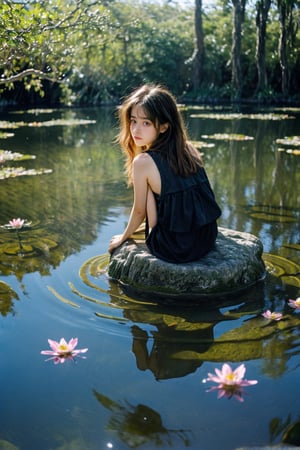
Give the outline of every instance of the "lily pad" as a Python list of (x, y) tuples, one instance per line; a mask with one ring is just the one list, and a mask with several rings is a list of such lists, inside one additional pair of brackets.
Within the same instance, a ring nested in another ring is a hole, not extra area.
[(266, 120), (271, 121), (269, 120), (277, 121), (289, 119), (294, 119), (295, 117), (284, 114), (276, 114), (272, 113), (264, 114), (253, 114), (231, 113), (220, 113), (216, 114), (210, 113), (201, 113), (199, 114), (191, 114), (190, 117), (193, 118), (215, 119), (218, 120), (238, 120), (242, 119), (259, 120)]
[(18, 122), (4, 121), (0, 121), (0, 129), (15, 129), (21, 127), (27, 126), (32, 127), (40, 127), (44, 126), (48, 127), (53, 126), (75, 126), (82, 125), (95, 124), (97, 120), (83, 119), (79, 119), (74, 118), (70, 119), (55, 119), (47, 121), (42, 121), (26, 122), (22, 121)]
[(292, 136), (288, 137), (285, 137), (281, 139), (281, 138), (276, 140), (277, 145), (278, 144), (290, 146), (296, 146), (296, 147), (300, 146), (300, 136)]
[(300, 287), (300, 266), (294, 262), (283, 257), (276, 255), (264, 253), (262, 257), (265, 263), (267, 271), (272, 275), (276, 277), (280, 277), (282, 281), (286, 284), (291, 285), (296, 287)]
[(191, 141), (192, 144), (198, 149), (200, 149), (204, 147), (206, 148), (210, 148), (215, 147), (215, 144), (214, 143), (210, 143), (203, 141)]
[(0, 121), (0, 129), (14, 129), (19, 128), (20, 124), (16, 122), (4, 121)]
[(291, 223), (296, 222), (300, 219), (297, 218), (297, 213), (295, 210), (286, 208), (269, 205), (251, 205), (246, 208), (248, 213), (251, 218), (262, 220), (268, 222)]
[(276, 149), (280, 152), (285, 152), (289, 154), (292, 154), (298, 156), (300, 155), (300, 150), (297, 149), (281, 148)]
[(15, 167), (17, 168), (10, 167), (0, 168), (0, 180), (3, 180), (9, 178), (13, 178), (21, 176), (32, 176), (37, 175), (48, 174), (52, 173), (52, 169), (43, 169), (45, 168), (37, 169), (29, 169), (27, 170), (23, 167)]
[(13, 114), (37, 114), (53, 114), (55, 110), (53, 109), (47, 109), (37, 108), (35, 109), (23, 110), (13, 111)]
[(234, 134), (220, 133), (216, 133), (212, 135), (202, 135), (202, 138), (205, 139), (223, 140), (226, 141), (244, 141), (251, 140), (255, 139), (251, 136), (247, 136), (242, 134)]
[(288, 149), (287, 148), (286, 153), (291, 154), (298, 156), (300, 155), (300, 150), (296, 150)]
[(31, 122), (27, 124), (28, 126), (33, 127), (39, 127), (43, 126), (47, 127), (54, 126), (75, 126), (82, 125), (95, 124), (97, 120), (77, 119), (52, 119), (54, 120), (39, 122)]
[(36, 157), (35, 155), (25, 154), (3, 150), (0, 149), (0, 165), (2, 162), (2, 164), (8, 161), (19, 161), (35, 159)]
[(7, 255), (15, 255), (22, 254), (24, 255), (33, 254), (34, 250), (32, 246), (30, 245), (23, 244), (20, 246), (17, 242), (15, 243), (9, 243), (6, 245), (2, 245), (1, 248), (1, 252), (5, 253)]
[(14, 135), (14, 133), (5, 132), (1, 132), (0, 130), (0, 139), (7, 139), (5, 138), (13, 137)]
[[(193, 351), (187, 350), (175, 353), (172, 358), (181, 359), (208, 361), (236, 361), (257, 359), (267, 355), (268, 349), (273, 358), (281, 358), (285, 351), (288, 351), (288, 343), (284, 340), (280, 341), (277, 345), (273, 346), (271, 338), (279, 333), (284, 331), (288, 332), (299, 327), (300, 323), (300, 319), (296, 315), (292, 316), (286, 316), (280, 322), (268, 321), (260, 317), (257, 317), (245, 322), (239, 327), (224, 333), (219, 338), (215, 339), (211, 346), (205, 351), (200, 353)], [(270, 342), (270, 350), (268, 347), (267, 342)]]

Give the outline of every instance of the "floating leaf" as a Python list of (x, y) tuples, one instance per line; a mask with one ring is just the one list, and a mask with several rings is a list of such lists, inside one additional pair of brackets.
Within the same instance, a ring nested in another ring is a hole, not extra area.
[(291, 216), (288, 216), (272, 214), (264, 212), (257, 212), (255, 213), (251, 213), (250, 215), (252, 218), (262, 220), (268, 222), (273, 221), (271, 222), (290, 223), (297, 221), (295, 220), (297, 219)]
[(200, 149), (204, 147), (206, 148), (210, 148), (215, 147), (215, 144), (213, 143), (209, 143), (202, 141), (191, 141), (192, 144), (198, 149)]
[(117, 317), (110, 315), (105, 314), (97, 312), (94, 314), (98, 317), (113, 320), (124, 323), (128, 322), (128, 319), (127, 319), (123, 317)]
[(198, 114), (191, 114), (190, 117), (193, 118), (197, 118), (223, 120), (238, 120), (242, 119), (259, 120), (268, 120), (279, 121), (289, 119), (294, 119), (295, 117), (284, 114), (276, 114), (272, 113), (266, 114), (253, 114), (231, 113), (220, 113), (216, 114), (210, 113), (200, 113)]
[(283, 148), (278, 148), (277, 151), (281, 152), (285, 152), (289, 154), (292, 154), (298, 156), (300, 155), (300, 150), (295, 149)]
[(300, 266), (292, 261), (277, 255), (270, 254), (264, 253), (262, 257), (266, 265), (267, 271), (272, 275), (276, 277), (280, 277), (284, 283), (293, 286), (300, 287)]
[[(19, 127), (20, 126), (19, 123), (15, 122), (5, 121), (0, 121), (0, 129), (15, 129)], [(21, 123), (23, 123), (22, 121)]]
[(72, 119), (55, 119), (47, 121), (23, 122), (25, 121), (16, 122), (4, 121), (0, 121), (0, 129), (15, 129), (21, 127), (27, 126), (32, 127), (40, 127), (44, 126), (48, 127), (53, 126), (75, 126), (82, 125), (95, 124), (97, 120), (83, 119), (78, 119), (74, 118)]
[(51, 114), (55, 112), (55, 109), (41, 109), (37, 108), (35, 109), (23, 110), (13, 111), (14, 114), (37, 114), (35, 115), (44, 114)]
[(283, 247), (291, 249), (298, 251), (300, 251), (300, 244), (284, 244)]
[(62, 302), (74, 307), (79, 308), (80, 308), (80, 306), (68, 299), (67, 299), (59, 294), (55, 289), (49, 286), (47, 286), (48, 290), (55, 295), (56, 298), (58, 299)]
[(263, 318), (257, 317), (243, 323), (240, 327), (232, 329), (224, 333), (213, 341), (212, 345), (205, 351), (199, 352), (191, 350), (185, 350), (174, 353), (172, 357), (176, 359), (189, 360), (214, 361), (230, 361), (235, 362), (257, 359), (267, 355), (267, 352), (270, 351), (273, 358), (282, 358), (283, 352), (288, 350), (287, 343), (283, 341), (275, 346), (270, 346), (270, 348), (266, 345), (267, 339), (278, 333), (278, 331), (297, 329), (300, 324), (300, 318), (296, 315), (292, 315), (279, 322), (275, 321), (267, 325)]
[(182, 317), (163, 314), (162, 317), (163, 321), (168, 327), (172, 327), (178, 331), (189, 331), (204, 330), (212, 327), (211, 323), (207, 322), (194, 322), (188, 321), (184, 318)]
[(292, 136), (290, 137), (285, 137), (281, 139), (277, 139), (276, 142), (278, 144), (290, 146), (300, 146), (300, 136)]
[(74, 126), (91, 124), (95, 124), (97, 120), (77, 119), (52, 119), (54, 120), (39, 122), (31, 122), (27, 124), (28, 126), (33, 127), (39, 127), (44, 126), (48, 127), (53, 126)]
[(9, 161), (14, 161), (29, 160), (34, 159), (37, 157), (35, 155), (25, 154), (14, 152), (4, 150), (0, 150), (0, 163), (3, 163)]
[(19, 245), (21, 244), (17, 243), (11, 243), (5, 244), (1, 246), (1, 252), (7, 255), (15, 255), (22, 254), (26, 255), (33, 254), (34, 252), (34, 248), (30, 245), (23, 244)]
[(251, 136), (248, 136), (240, 134), (238, 134), (216, 133), (212, 135), (202, 135), (202, 138), (205, 139), (223, 140), (228, 141), (242, 141), (251, 140), (255, 139)]
[(52, 169), (43, 169), (45, 168), (37, 169), (29, 169), (27, 170), (23, 167), (15, 167), (17, 168), (10, 167), (6, 167), (4, 168), (0, 168), (0, 180), (8, 179), (9, 178), (13, 178), (21, 176), (32, 176), (52, 173)]
[(292, 209), (288, 209), (283, 207), (278, 207), (270, 205), (253, 205), (248, 207), (247, 205), (248, 213), (252, 218), (267, 221), (265, 222), (269, 222), (292, 223), (297, 221), (297, 214)]
[(14, 135), (14, 133), (2, 132), (0, 130), (0, 139), (7, 139), (5, 138), (13, 137)]
[[(85, 300), (95, 303), (102, 306), (108, 306), (108, 303), (92, 297), (84, 294), (80, 292), (80, 291), (76, 289), (73, 283), (70, 282), (68, 283), (70, 287), (72, 292)], [(110, 301), (109, 305), (110, 307), (118, 309), (122, 309), (122, 306), (117, 305), (113, 304)]]
[(286, 152), (286, 153), (291, 154), (298, 156), (300, 155), (300, 150), (287, 149)]

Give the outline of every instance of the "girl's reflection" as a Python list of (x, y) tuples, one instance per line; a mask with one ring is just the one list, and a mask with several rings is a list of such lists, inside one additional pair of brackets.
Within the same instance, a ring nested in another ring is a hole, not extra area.
[(148, 369), (152, 372), (157, 380), (172, 378), (182, 377), (195, 371), (203, 363), (199, 358), (191, 359), (182, 359), (176, 358), (176, 353), (184, 351), (199, 353), (206, 351), (213, 340), (213, 323), (204, 329), (192, 331), (177, 331), (162, 325), (157, 325), (158, 331), (151, 332), (152, 338), (152, 349), (148, 350), (149, 337), (148, 333), (137, 325), (132, 326), (131, 330), (133, 338), (132, 350), (136, 358), (136, 362), (138, 369), (144, 371)]

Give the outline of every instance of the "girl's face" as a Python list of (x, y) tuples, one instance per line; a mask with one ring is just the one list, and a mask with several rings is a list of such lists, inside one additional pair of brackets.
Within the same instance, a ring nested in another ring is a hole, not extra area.
[(130, 130), (131, 134), (136, 146), (141, 147), (150, 147), (161, 133), (167, 130), (167, 124), (161, 125), (157, 128), (151, 120), (147, 116), (147, 114), (142, 107), (137, 105), (132, 108), (130, 119)]

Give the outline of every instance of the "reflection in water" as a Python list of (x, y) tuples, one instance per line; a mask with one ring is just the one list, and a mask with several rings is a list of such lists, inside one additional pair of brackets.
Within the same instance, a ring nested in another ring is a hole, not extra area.
[(14, 313), (13, 308), (13, 301), (14, 299), (19, 300), (18, 296), (14, 290), (6, 283), (2, 281), (0, 281), (0, 312), (2, 316), (5, 316), (10, 313)]
[[(195, 355), (200, 354), (206, 351), (213, 339), (213, 324), (210, 324), (202, 330), (190, 331), (178, 331), (174, 330), (166, 324), (157, 324), (157, 331), (151, 331), (151, 338), (146, 331), (136, 325), (132, 326), (131, 329), (133, 339), (132, 350), (136, 358), (136, 365), (141, 371), (150, 370), (157, 380), (180, 377), (182, 377), (195, 371), (204, 362), (197, 358), (180, 358), (180, 352), (189, 352)], [(150, 341), (150, 348), (148, 351), (148, 341)]]
[(281, 442), (295, 446), (300, 446), (300, 420), (296, 421), (297, 422), (292, 422), (291, 414), (289, 414), (285, 420), (281, 419), (282, 418), (275, 417), (271, 420), (269, 424), (270, 442), (273, 443), (277, 437), (281, 436)]
[(107, 409), (113, 413), (107, 425), (108, 429), (116, 432), (120, 439), (131, 448), (136, 448), (146, 443), (158, 446), (166, 445), (177, 448), (175, 445), (179, 441), (181, 445), (188, 447), (190, 443), (187, 430), (171, 430), (164, 427), (160, 414), (146, 405), (140, 404), (134, 406), (125, 401), (124, 404), (118, 403), (95, 390), (93, 392), (97, 400)]
[[(92, 289), (93, 296), (82, 293), (71, 284), (72, 292), (76, 297), (95, 304), (101, 310), (94, 313), (98, 318), (129, 324), (133, 341), (132, 350), (136, 358), (136, 365), (141, 371), (150, 370), (156, 379), (162, 379), (182, 377), (197, 370), (204, 361), (235, 362), (257, 359), (263, 359), (263, 372), (275, 378), (285, 372), (289, 358), (300, 353), (297, 330), (300, 326), (300, 315), (294, 312), (287, 302), (281, 300), (276, 303), (276, 295), (282, 282), (294, 285), (295, 273), (300, 270), (297, 264), (265, 253), (264, 257), (269, 273), (265, 281), (259, 285), (236, 297), (222, 298), (199, 303), (197, 310), (190, 305), (176, 307), (176, 302), (164, 304), (146, 302), (126, 296), (118, 284), (107, 279), (106, 274), (108, 255), (102, 255), (92, 258), (84, 263), (80, 270), (80, 277), (88, 287)], [(284, 316), (281, 321), (270, 321), (263, 318), (261, 313), (267, 308), (273, 310), (280, 310)], [(98, 293), (104, 293), (110, 297), (110, 303), (97, 298)], [(216, 337), (214, 331), (217, 327), (218, 332)]]
[[(26, 168), (34, 173), (43, 166), (53, 171), (47, 175), (10, 178), (0, 181), (0, 226), (13, 217), (25, 217), (34, 224), (33, 229), (20, 232), (20, 242), (14, 233), (0, 230), (0, 294), (2, 361), (2, 420), (1, 437), (23, 449), (46, 448), (99, 449), (99, 435), (105, 435), (104, 423), (100, 423), (97, 414), (87, 415), (95, 403), (89, 388), (99, 382), (105, 384), (122, 364), (123, 377), (111, 381), (110, 387), (115, 393), (121, 383), (134, 390), (134, 399), (130, 405), (125, 401), (118, 404), (100, 394), (99, 402), (112, 414), (109, 424), (128, 448), (128, 442), (155, 448), (159, 442), (181, 448), (185, 445), (197, 450), (203, 441), (209, 450), (215, 450), (214, 435), (224, 437), (224, 450), (269, 444), (268, 425), (272, 417), (290, 417), (289, 423), (281, 419), (282, 435), (289, 425), (300, 421), (295, 389), (299, 369), (299, 345), (300, 315), (287, 301), (299, 297), (300, 238), (299, 233), (299, 156), (278, 151), (277, 139), (297, 135), (299, 128), (299, 111), (296, 119), (278, 121), (229, 117), (224, 120), (207, 117), (189, 120), (189, 108), (185, 111), (191, 138), (200, 141), (202, 135), (242, 135), (255, 137), (248, 141), (209, 140), (215, 145), (202, 146), (201, 151), (218, 201), (223, 211), (219, 226), (254, 234), (263, 242), (268, 273), (266, 280), (239, 296), (191, 305), (163, 304), (131, 298), (115, 283), (108, 281), (105, 272), (107, 255), (85, 260), (106, 250), (111, 229), (118, 234), (130, 212), (132, 191), (126, 188), (121, 151), (113, 144), (116, 133), (114, 111), (108, 108), (99, 109), (47, 111), (47, 118), (53, 126), (22, 127), (0, 144), (8, 151), (37, 156), (26, 161)], [(259, 409), (255, 397), (246, 404), (248, 409), (233, 409), (233, 402), (216, 405), (217, 400), (199, 388), (199, 376), (187, 376), (196, 371), (207, 373), (207, 366), (229, 361), (237, 365), (246, 360), (258, 381)], [(86, 334), (94, 346), (99, 329), (105, 342), (102, 354), (74, 367), (64, 365), (49, 376), (52, 365), (41, 365), (38, 342), (45, 342), (49, 332), (57, 327)], [(183, 412), (185, 427), (193, 431), (193, 443), (185, 431), (167, 429), (170, 395)], [(265, 320), (261, 314), (267, 309), (284, 314), (279, 322)], [(88, 118), (97, 122), (75, 126), (56, 126), (58, 118), (61, 124)], [(22, 118), (9, 114), (4, 120), (32, 122), (32, 115), (25, 111)], [(128, 337), (136, 362), (125, 352), (117, 353), (123, 345), (128, 350)], [(151, 417), (151, 432), (144, 428), (142, 417)], [(151, 396), (156, 396), (156, 412), (147, 406)], [(260, 430), (254, 443), (253, 428), (259, 419)], [(116, 345), (117, 355), (109, 355), (112, 341)], [(230, 424), (223, 419), (228, 413), (221, 407), (230, 408)], [(42, 122), (44, 111), (37, 113), (36, 122)], [(72, 412), (68, 417), (67, 405), (73, 403)], [(32, 355), (35, 344), (38, 348), (36, 360)], [(162, 419), (158, 413), (160, 407), (165, 411)], [(89, 384), (85, 394), (83, 379)], [(174, 382), (168, 380), (176, 377), (185, 377)], [(94, 370), (84, 373), (88, 365)], [(165, 383), (157, 383), (155, 379), (164, 379)]]

